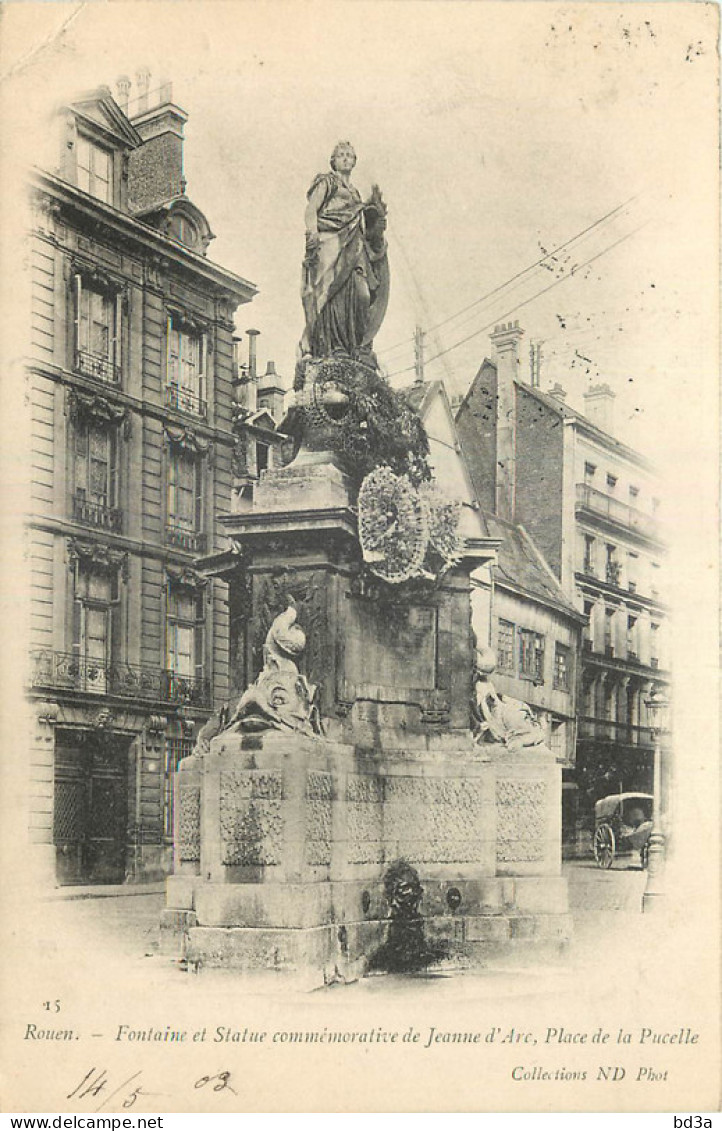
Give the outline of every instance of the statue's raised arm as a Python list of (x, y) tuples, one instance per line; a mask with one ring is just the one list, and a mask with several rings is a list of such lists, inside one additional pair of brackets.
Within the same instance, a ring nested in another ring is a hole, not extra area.
[(344, 356), (360, 360), (371, 354), (373, 339), (384, 317), (388, 300), (389, 279), (385, 237), (386, 208), (377, 185), (365, 204), (350, 178), (357, 158), (349, 142), (338, 142), (331, 157), (331, 171), (317, 175), (309, 188), (305, 213), (306, 247), (302, 276), (302, 298), (305, 316), (305, 329), (301, 343), (301, 356), (317, 358)]

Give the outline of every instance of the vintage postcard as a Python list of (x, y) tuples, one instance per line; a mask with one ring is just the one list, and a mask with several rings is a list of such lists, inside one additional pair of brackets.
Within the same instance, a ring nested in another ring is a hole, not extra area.
[(127, 1119), (113, 1126), (154, 1127), (163, 1113), (340, 1112), (708, 1112), (719, 1110), (718, 362), (718, 7), (706, 3), (402, 2), (37, 3), (6, 2), (0, 26), (3, 366), (2, 1104), (4, 1112)]

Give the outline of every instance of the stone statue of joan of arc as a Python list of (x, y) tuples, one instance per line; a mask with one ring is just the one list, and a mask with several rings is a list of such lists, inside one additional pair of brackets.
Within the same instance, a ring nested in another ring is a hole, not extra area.
[(301, 343), (301, 356), (324, 358), (339, 355), (358, 359), (371, 352), (373, 339), (384, 317), (388, 300), (389, 281), (385, 233), (386, 207), (376, 185), (365, 204), (350, 178), (356, 162), (356, 153), (348, 141), (336, 144), (330, 162), (332, 171), (316, 175), (308, 191), (305, 215), (306, 247), (302, 277), (302, 299), (305, 316), (305, 329)]

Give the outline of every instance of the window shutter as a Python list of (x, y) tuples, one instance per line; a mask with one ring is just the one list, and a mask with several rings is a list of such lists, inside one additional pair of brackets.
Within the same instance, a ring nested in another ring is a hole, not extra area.
[(82, 279), (80, 274), (76, 272), (75, 279), (75, 350), (78, 351), (82, 348), (81, 341), (82, 294)]
[(199, 334), (198, 349), (198, 362), (197, 395), (200, 400), (204, 400), (205, 374), (207, 350), (207, 342), (205, 333)]
[(108, 504), (111, 508), (117, 506), (118, 496), (118, 474), (117, 470), (118, 454), (118, 439), (116, 430), (114, 428), (108, 438), (109, 451), (108, 484)]
[(122, 352), (122, 317), (123, 305), (122, 292), (117, 292), (115, 300), (115, 313), (114, 324), (113, 347), (113, 363), (119, 377), (122, 360), (121, 356)]
[(84, 632), (84, 627), (83, 623), (84, 617), (84, 606), (77, 596), (75, 596), (73, 602), (72, 651), (76, 656), (80, 656), (81, 643)]
[(194, 676), (196, 680), (202, 681), (204, 677), (204, 625), (201, 623), (196, 623), (194, 631)]
[(173, 384), (173, 375), (171, 357), (172, 331), (173, 328), (171, 315), (168, 315), (166, 325), (166, 386)]
[(196, 532), (201, 532), (203, 528), (203, 464), (200, 457), (196, 457), (194, 464), (195, 494), (195, 498), (194, 527)]

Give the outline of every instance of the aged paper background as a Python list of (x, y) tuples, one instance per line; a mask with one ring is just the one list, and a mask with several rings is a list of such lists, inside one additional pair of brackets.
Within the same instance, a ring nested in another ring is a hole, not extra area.
[[(379, 3), (232, 3), (4, 4), (1, 27), (3, 380), (2, 633), (3, 659), (3, 1109), (14, 1111), (90, 1111), (65, 1098), (91, 1067), (102, 1068), (119, 1084), (141, 1071), (145, 1090), (132, 1111), (292, 1111), (717, 1110), (719, 1103), (719, 827), (717, 703), (718, 189), (717, 154), (717, 7), (703, 4)], [(369, 180), (396, 178), (392, 212), (407, 240), (391, 264), (407, 281), (394, 292), (388, 343), (412, 331), (416, 243), (435, 263), (434, 321), (462, 305), (467, 295), (455, 292), (455, 262), (444, 256), (448, 228), (459, 232), (459, 217), (445, 216), (446, 186), (465, 177), (469, 153), (497, 162), (487, 198), (467, 200), (461, 217), (484, 270), (498, 254), (500, 280), (513, 273), (513, 210), (493, 246), (479, 247), (479, 232), (495, 232), (494, 193), (514, 199), (520, 226), (552, 196), (563, 220), (562, 185), (581, 195), (614, 185), (617, 200), (645, 191), (649, 243), (625, 245), (621, 267), (654, 248), (655, 270), (676, 276), (676, 309), (647, 298), (636, 315), (641, 384), (625, 408), (646, 418), (631, 440), (660, 464), (667, 480), (675, 705), (675, 853), (669, 864), (670, 918), (623, 932), (601, 923), (596, 962), (581, 980), (541, 961), (502, 980), (434, 984), (412, 980), (392, 993), (378, 978), (369, 987), (303, 995), (223, 975), (192, 978), (125, 948), (122, 927), (98, 901), (98, 922), (80, 927), (35, 891), (25, 863), (23, 677), (26, 606), (20, 520), (27, 483), (23, 392), (22, 163), (43, 160), (46, 116), (56, 101), (134, 71), (142, 62), (175, 81), (179, 102), (191, 112), (186, 153), (202, 154), (190, 177), (189, 191), (220, 233), (210, 257), (262, 285), (252, 318), (277, 345), (281, 373), (290, 374), (301, 305), (294, 311), (305, 186), (339, 135), (355, 141)], [(269, 1033), (264, 1044), (137, 1045), (113, 1039), (120, 1025), (212, 1031), (220, 1025)], [(306, 1047), (271, 1042), (273, 1032), (326, 1028), (398, 1030), (398, 1044)], [(430, 1028), (537, 1034), (537, 1046), (426, 1044)], [(58, 999), (77, 1041), (25, 1042), (26, 1023), (50, 1023), (41, 1002)], [(584, 1081), (513, 1083), (510, 1070), (517, 1064), (587, 1071)], [(415, 198), (429, 181), (436, 185), (435, 229), (414, 240)], [(605, 1048), (543, 1043), (548, 1026), (574, 1033), (609, 1032)], [(695, 1045), (639, 1045), (640, 1028), (699, 1033)], [(530, 164), (530, 138), (546, 110), (559, 117), (558, 147), (540, 144)], [(266, 230), (267, 260), (244, 261), (244, 241), (259, 256), (249, 232), (255, 207)], [(200, 1077), (230, 1070), (236, 1094), (192, 1087)], [(209, 200), (214, 164), (235, 171), (226, 197)], [(598, 1065), (626, 1066), (626, 1079), (614, 1085), (596, 1082)], [(217, 103), (228, 105), (228, 122), (247, 122), (238, 138), (223, 130)], [(662, 1083), (635, 1083), (639, 1067), (668, 1072)], [(205, 136), (204, 101), (216, 101), (213, 136)], [(422, 1035), (417, 1043), (400, 1041), (411, 1027)], [(632, 1034), (631, 1044), (616, 1043), (620, 1028)], [(288, 211), (289, 177), (296, 211)], [(561, 161), (575, 167), (561, 178)]]

